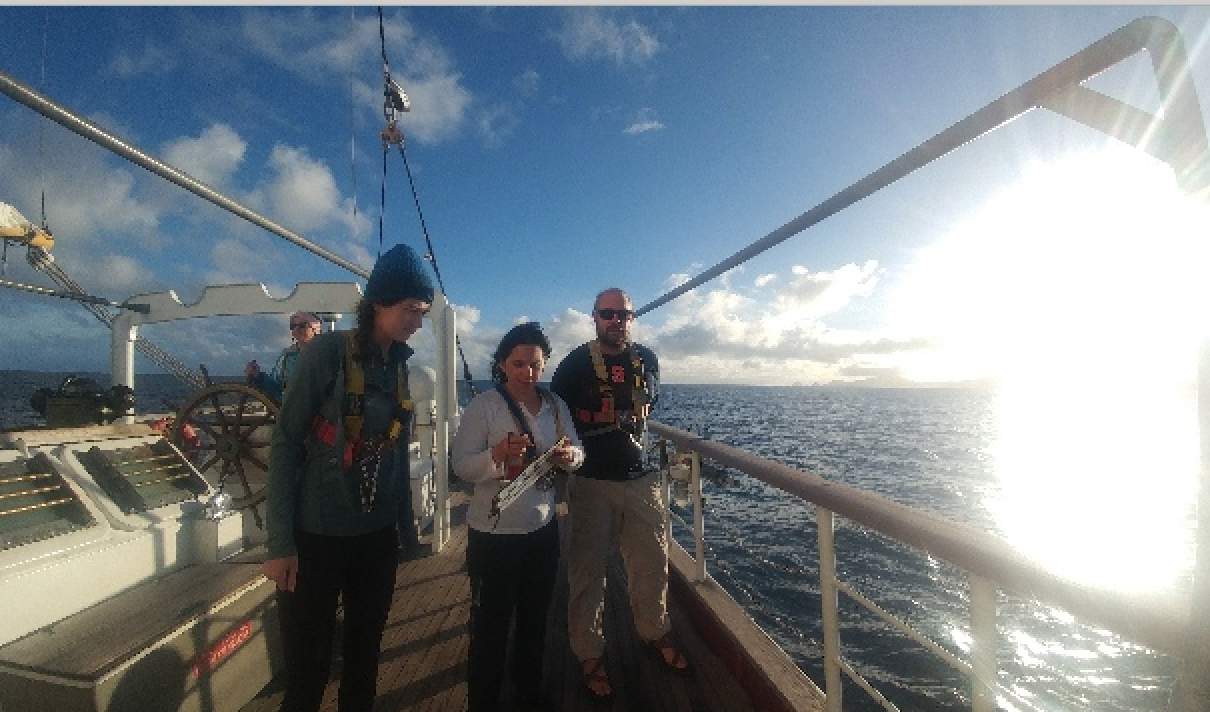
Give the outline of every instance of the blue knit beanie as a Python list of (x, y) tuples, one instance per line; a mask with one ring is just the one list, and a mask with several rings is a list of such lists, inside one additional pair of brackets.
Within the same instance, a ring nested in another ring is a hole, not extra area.
[(433, 300), (434, 288), (423, 260), (408, 246), (399, 244), (389, 250), (378, 259), (367, 281), (364, 297), (372, 302), (392, 304), (404, 299), (412, 298), (429, 303)]

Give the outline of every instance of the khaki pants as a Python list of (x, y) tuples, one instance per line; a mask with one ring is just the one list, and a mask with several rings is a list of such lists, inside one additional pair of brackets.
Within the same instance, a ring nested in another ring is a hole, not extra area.
[(629, 600), (637, 632), (643, 640), (655, 640), (671, 630), (667, 610), (668, 567), (667, 545), (659, 474), (653, 473), (641, 478), (627, 481), (605, 481), (582, 477), (572, 477), (569, 501), (570, 536), (567, 557), (570, 591), (568, 612), (570, 645), (578, 660), (602, 657), (605, 645), (602, 623), (604, 603), (606, 565), (615, 543), (620, 551), (629, 586)]

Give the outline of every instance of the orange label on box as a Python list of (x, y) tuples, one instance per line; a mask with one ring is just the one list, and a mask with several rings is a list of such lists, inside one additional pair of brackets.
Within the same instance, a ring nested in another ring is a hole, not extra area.
[(226, 634), (209, 650), (198, 655), (190, 668), (195, 679), (215, 668), (220, 663), (236, 651), (251, 638), (251, 628), (250, 621), (246, 620), (242, 625)]

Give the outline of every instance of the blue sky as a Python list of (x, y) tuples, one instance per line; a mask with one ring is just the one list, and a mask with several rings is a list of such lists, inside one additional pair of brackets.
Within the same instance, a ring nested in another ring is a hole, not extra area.
[[(1181, 28), (1204, 106), (1210, 89), (1207, 8), (1199, 7), (394, 7), (383, 8), (386, 57), (413, 106), (401, 120), (419, 213), (398, 150), (391, 149), (383, 176), (382, 45), (377, 7), (173, 7), (0, 7), (0, 70), (315, 243), (368, 269), (380, 247), (404, 242), (424, 252), (421, 214), (450, 300), (459, 310), (460, 340), (474, 376), (488, 378), (487, 357), (505, 329), (520, 320), (541, 320), (554, 342), (554, 361), (592, 335), (589, 311), (597, 290), (621, 285), (640, 307), (752, 243), (972, 112), (1140, 15), (1159, 15)], [(1117, 380), (1122, 371), (1190, 373), (1202, 249), (1157, 222), (1173, 213), (1151, 186), (1171, 180), (1150, 164), (1136, 165), (1100, 138), (1036, 111), (637, 320), (635, 334), (661, 354), (667, 382), (911, 384), (1088, 372)], [(279, 297), (301, 281), (352, 280), (356, 277), (157, 178), (4, 97), (0, 104), (0, 199), (39, 224), (44, 200), (58, 263), (91, 293), (109, 299), (169, 289), (192, 302), (205, 284), (262, 282)], [(0, 289), (0, 315), (6, 326), (0, 369), (108, 371), (107, 330), (82, 308), (65, 300)], [(238, 374), (248, 358), (269, 359), (288, 342), (284, 315), (154, 327), (142, 333), (189, 364), (204, 363), (212, 374)], [(1147, 62), (1133, 60), (1092, 85), (1145, 109), (1156, 99)], [(53, 287), (10, 248), (4, 279)], [(431, 329), (416, 338), (421, 363), (431, 358)], [(1135, 238), (1106, 235), (1123, 225), (1137, 227)]]

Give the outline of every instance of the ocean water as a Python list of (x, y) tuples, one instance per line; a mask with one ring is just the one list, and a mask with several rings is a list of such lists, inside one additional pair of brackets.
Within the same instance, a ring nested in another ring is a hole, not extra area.
[[(867, 489), (897, 501), (996, 533), (1028, 552), (1082, 563), (1071, 577), (1101, 584), (1122, 576), (1123, 585), (1145, 584), (1156, 591), (1188, 588), (1191, 571), (1197, 452), (1195, 404), (1191, 396), (1152, 405), (1146, 421), (1129, 424), (1130, 440), (1111, 431), (1117, 424), (1098, 421), (1099, 403), (1053, 409), (1067, 423), (1101, 423), (1092, 433), (1066, 426), (1061, 451), (1035, 452), (1042, 437), (1022, 438), (1020, 421), (1004, 398), (987, 391), (952, 389), (886, 389), (665, 385), (655, 417), (661, 421), (835, 481)], [(706, 483), (708, 570), (819, 685), (823, 681), (815, 518), (810, 506), (741, 473), (716, 467)], [(1000, 680), (1040, 710), (1139, 712), (1166, 709), (1176, 662), (1095, 627), (1081, 625), (1060, 611), (1000, 594)], [(840, 519), (836, 533), (839, 574), (880, 605), (965, 660), (967, 579), (959, 570)], [(966, 678), (841, 596), (842, 646), (847, 659), (900, 709), (954, 712), (971, 709)], [(0, 371), (0, 428), (35, 426), (42, 421), (28, 401), (36, 388), (57, 388), (67, 373)], [(1114, 458), (1128, 468), (1147, 462), (1150, 498), (1145, 503), (1156, 520), (1176, 523), (1170, 527), (1150, 525), (1145, 536), (1124, 527), (1121, 513), (1138, 504), (1143, 490), (1121, 486), (1099, 453), (1112, 444)], [(193, 391), (166, 374), (136, 377), (136, 413), (163, 413), (186, 402)], [(882, 708), (846, 679), (844, 707), (851, 712), (875, 712)], [(1024, 419), (1049, 434), (1056, 428), (1038, 412)], [(691, 551), (689, 533), (678, 524), (673, 534)], [(1164, 567), (1157, 564), (1156, 551), (1176, 552)], [(105, 374), (75, 374), (94, 378), (103, 388), (110, 384)], [(1092, 484), (1078, 478), (1089, 469), (1098, 477)]]
[[(1131, 444), (1071, 430), (1060, 452), (1033, 452), (1030, 448), (1054, 445), (1043, 436), (1026, 445), (1012, 400), (981, 390), (694, 386), (666, 386), (656, 419), (826, 478), (876, 492), (890, 499), (998, 534), (1036, 555), (1104, 564), (1065, 571), (1077, 579), (1102, 584), (1118, 580), (1150, 590), (1187, 590), (1191, 578), (1197, 468), (1196, 409), (1192, 394), (1165, 401), (1166, 413), (1154, 408), (1148, 415), (1166, 425), (1151, 442), (1135, 423)], [(717, 467), (714, 480), (704, 482), (709, 572), (821, 687), (823, 674), (815, 515), (809, 505), (741, 473)], [(1167, 710), (1176, 662), (1096, 627), (1078, 624), (1061, 611), (1002, 593), (999, 599), (999, 681), (1040, 710), (1137, 712)], [(969, 626), (967, 579), (960, 570), (838, 518), (836, 537), (839, 575), (873, 601), (964, 660)], [(970, 710), (969, 685), (964, 676), (841, 595), (841, 642), (843, 653), (878, 690), (902, 710)], [(1152, 464), (1149, 486), (1162, 493), (1150, 514), (1180, 525), (1131, 534), (1120, 517), (1140, 495), (1138, 487), (1107, 490), (1100, 481), (1074, 487), (1080, 498), (1058, 500), (1068, 489), (1052, 480), (1081, 478), (1064, 453), (1075, 450), (1098, 479), (1113, 478), (1095, 453), (1112, 446), (1133, 465), (1132, 449), (1142, 449)], [(846, 677), (843, 708), (859, 712), (883, 709)], [(1166, 568), (1145, 569), (1146, 551), (1178, 552)], [(1137, 556), (1122, 542), (1132, 536), (1146, 540)], [(691, 552), (692, 537), (682, 525), (673, 534)], [(1033, 416), (1042, 434), (1053, 430), (1045, 416)], [(1155, 466), (1169, 463), (1177, 470), (1165, 479)], [(1076, 418), (1078, 408), (1068, 402), (1064, 414)], [(1033, 488), (1032, 496), (1018, 496), (1021, 486)], [(1058, 460), (1060, 472), (1045, 469)]]
[[(67, 373), (9, 370), (0, 370), (0, 429), (13, 429), (42, 426), (46, 422), (33, 407), (29, 400), (39, 388), (58, 389), (65, 379), (70, 376), (93, 379), (102, 390), (110, 388), (110, 374), (82, 372)], [(135, 412), (140, 415), (172, 412), (187, 403), (195, 389), (182, 383), (173, 376), (165, 374), (150, 374), (135, 376)], [(217, 378), (221, 381), (234, 379)]]

